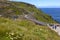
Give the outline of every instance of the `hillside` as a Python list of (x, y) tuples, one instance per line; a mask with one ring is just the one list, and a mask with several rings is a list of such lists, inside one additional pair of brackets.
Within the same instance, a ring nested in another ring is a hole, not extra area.
[[(51, 18), (52, 17), (46, 14), (43, 13), (45, 12), (43, 12), (40, 10), (39, 10), (33, 5), (27, 3), (19, 2), (12, 2), (8, 1), (10, 2), (0, 2), (0, 40), (60, 40), (60, 36), (58, 36), (56, 32), (53, 31), (49, 28), (47, 26), (37, 25), (33, 22), (26, 19), (24, 17), (25, 14), (30, 16), (30, 18), (35, 18), (35, 19), (43, 22), (52, 23), (57, 23)], [(17, 20), (14, 20), (15, 19)]]
[[(44, 12), (41, 11), (41, 10), (39, 10), (35, 6), (27, 3), (23, 3), (23, 2), (0, 2), (0, 15), (2, 15), (4, 17), (14, 18), (14, 16), (16, 16), (19, 17), (20, 15), (23, 15), (23, 14), (32, 14), (35, 19), (39, 20), (39, 21), (48, 22), (48, 23), (54, 23), (55, 21), (52, 19), (52, 17), (46, 14), (44, 14)], [(19, 15), (19, 16), (18, 16)]]

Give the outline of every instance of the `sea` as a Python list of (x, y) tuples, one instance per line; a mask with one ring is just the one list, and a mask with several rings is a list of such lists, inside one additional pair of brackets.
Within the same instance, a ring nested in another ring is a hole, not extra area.
[(40, 10), (41, 10), (45, 13), (50, 15), (51, 17), (52, 15), (52, 18), (60, 23), (60, 8), (40, 8)]

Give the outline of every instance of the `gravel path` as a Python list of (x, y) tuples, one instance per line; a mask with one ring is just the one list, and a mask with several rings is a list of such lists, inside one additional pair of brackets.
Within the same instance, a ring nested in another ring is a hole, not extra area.
[[(57, 26), (56, 25), (54, 26), (50, 26), (49, 23), (47, 26), (52, 30), (53, 30), (58, 33), (59, 36), (60, 34), (60, 26)], [(52, 27), (56, 27), (55, 26), (57, 27), (55, 28)]]

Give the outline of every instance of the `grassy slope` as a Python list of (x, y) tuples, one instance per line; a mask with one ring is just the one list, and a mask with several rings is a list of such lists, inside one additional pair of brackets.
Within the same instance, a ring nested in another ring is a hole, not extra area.
[[(1, 13), (4, 13), (4, 16), (10, 17), (9, 16), (12, 16), (12, 15), (22, 15), (24, 13), (24, 14), (29, 14), (30, 11), (31, 13), (35, 13), (33, 15), (36, 19), (40, 21), (43, 21), (43, 22), (48, 22), (48, 23), (55, 23), (55, 21), (51, 18), (51, 16), (48, 15), (43, 13), (41, 10), (38, 10), (35, 6), (27, 3), (23, 3), (23, 2), (8, 2), (8, 3), (7, 2), (4, 3), (2, 5), (6, 3), (7, 5), (4, 5), (3, 7), (1, 7), (1, 9), (0, 9), (0, 15)], [(6, 6), (5, 8), (4, 6)], [(29, 12), (26, 11), (29, 11)], [(7, 6), (7, 5), (9, 5)], [(1, 10), (1, 9), (3, 9)], [(25, 10), (24, 10), (25, 9)]]
[[(32, 5), (24, 3), (20, 2), (22, 3), (17, 2), (19, 3), (15, 2), (10, 2), (9, 4), (8, 3), (6, 7), (6, 5), (4, 6), (2, 6), (0, 5), (1, 10), (0, 8), (0, 14), (3, 14), (3, 16), (4, 17), (0, 17), (0, 40), (9, 40), (15, 37), (18, 39), (17, 40), (20, 40), (60, 40), (60, 38), (55, 32), (51, 30), (47, 27), (45, 26), (41, 26), (37, 25), (32, 22), (25, 19), (19, 19), (21, 20), (18, 19), (15, 21), (11, 19), (6, 18), (2, 18), (5, 17), (11, 17), (13, 15), (22, 15), (24, 12), (25, 14), (29, 12), (25, 11), (27, 10), (31, 12), (33, 13), (34, 11), (34, 15), (33, 16), (38, 20), (45, 22), (51, 22), (49, 23), (54, 22), (55, 22), (55, 21), (51, 19), (51, 17), (38, 10), (34, 5)], [(3, 4), (7, 4), (6, 3), (7, 2), (3, 3)], [(16, 6), (20, 7), (18, 8), (14, 6)], [(25, 8), (26, 10), (24, 10)], [(14, 39), (15, 40), (16, 40), (17, 39)], [(12, 4), (13, 4), (13, 5), (12, 6)], [(8, 5), (9, 5), (9, 6), (8, 6)]]
[[(0, 40), (10, 40), (10, 38), (13, 38), (16, 37), (17, 38), (17, 40), (60, 40), (60, 37), (55, 32), (49, 29), (48, 27), (45, 26), (39, 26), (39, 25), (36, 25), (32, 22), (25, 19), (24, 20), (21, 19), (21, 20), (16, 20), (15, 22), (14, 20), (8, 19), (7, 18), (0, 18)], [(17, 37), (18, 35), (19, 37)], [(20, 37), (20, 38), (19, 38)]]
[(45, 12), (43, 12), (40, 10), (39, 10), (33, 5), (21, 2), (22, 3), (16, 3), (16, 6), (18, 6), (23, 9), (25, 9), (31, 12), (32, 13), (34, 13), (34, 16), (37, 20), (45, 22), (54, 23), (56, 22), (52, 19), (52, 17), (46, 14), (43, 13)]

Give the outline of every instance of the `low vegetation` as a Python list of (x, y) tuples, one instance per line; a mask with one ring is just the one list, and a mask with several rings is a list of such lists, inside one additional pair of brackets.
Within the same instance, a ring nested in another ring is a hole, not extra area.
[(57, 22), (53, 20), (52, 17), (46, 14), (45, 15), (43, 11), (42, 13), (42, 11), (37, 9), (34, 5), (22, 2), (1, 2), (0, 5), (0, 13), (3, 17), (7, 17), (12, 18), (14, 16), (26, 14), (30, 14), (34, 16), (34, 18), (38, 19), (37, 20), (49, 23), (55, 23)]
[[(51, 23), (56, 23), (56, 21), (55, 21), (51, 18), (52, 17), (48, 15), (43, 13), (41, 10), (39, 10), (33, 5), (27, 3), (19, 2), (15, 2), (7, 1), (9, 2), (4, 1), (6, 2), (0, 2), (0, 40), (60, 40), (60, 36), (58, 36), (56, 32), (53, 31), (46, 26), (36, 25), (35, 23), (24, 18), (23, 19), (24, 14), (28, 14), (32, 16), (37, 20), (44, 22)], [(18, 19), (14, 20), (14, 18), (13, 20), (14, 16), (18, 16)], [(21, 18), (21, 16), (22, 16), (22, 17)], [(20, 18), (19, 19), (19, 17), (20, 17)]]
[(0, 20), (0, 40), (13, 40), (11, 39), (16, 40), (60, 40), (60, 36), (56, 35), (58, 34), (48, 28), (47, 26), (41, 26), (37, 25), (34, 23), (25, 19), (23, 20), (21, 19), (20, 21), (19, 19), (15, 20), (10, 19), (1, 17)]

